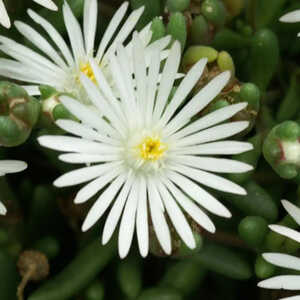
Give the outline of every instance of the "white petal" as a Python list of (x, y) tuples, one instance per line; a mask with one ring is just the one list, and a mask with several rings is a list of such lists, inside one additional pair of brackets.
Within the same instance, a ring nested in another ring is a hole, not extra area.
[(118, 167), (121, 164), (118, 162), (114, 162), (112, 163), (108, 163), (77, 169), (64, 174), (54, 181), (54, 185), (58, 187), (62, 187), (75, 185), (89, 181), (101, 175), (111, 169)]
[(58, 9), (55, 3), (51, 0), (32, 0), (35, 2), (51, 10), (57, 11)]
[(300, 300), (300, 296), (294, 296), (290, 297), (281, 298), (278, 300)]
[(289, 23), (300, 22), (300, 10), (298, 9), (299, 10), (292, 11), (282, 16), (280, 19), (281, 22), (285, 22)]
[(180, 105), (185, 99), (194, 87), (197, 82), (201, 76), (205, 67), (207, 60), (206, 58), (203, 58), (193, 66), (184, 78), (177, 89), (174, 96), (171, 100), (164, 113), (161, 121), (163, 126), (167, 123)]
[(120, 24), (123, 18), (124, 17), (128, 7), (129, 2), (124, 2), (116, 12), (112, 18), (102, 38), (96, 55), (96, 59), (97, 61), (101, 61), (105, 50), (108, 44), (115, 32), (117, 28)]
[(137, 206), (138, 202), (139, 184), (137, 180), (134, 181), (132, 188), (127, 199), (120, 225), (118, 244), (119, 248), (119, 252), (120, 258), (125, 258), (129, 251), (132, 241), (134, 232)]
[(58, 157), (60, 160), (68, 163), (79, 164), (86, 163), (84, 164), (94, 163), (107, 162), (119, 160), (121, 159), (121, 156), (117, 154), (107, 154), (103, 155), (95, 154), (75, 153), (70, 153), (66, 154), (63, 154)]
[(67, 2), (65, 1), (63, 5), (63, 12), (65, 24), (68, 34), (70, 42), (72, 47), (73, 53), (75, 60), (79, 63), (81, 59), (82, 59), (86, 56), (85, 55), (82, 32), (80, 26), (71, 9)]
[(149, 178), (147, 188), (148, 186), (148, 195), (149, 199), (150, 213), (155, 232), (158, 240), (162, 248), (166, 254), (170, 254), (172, 249), (171, 248), (171, 238), (169, 228), (162, 210), (160, 204), (162, 201), (159, 194), (155, 188), (154, 189), (154, 184), (150, 185), (149, 186), (149, 182), (152, 180), (150, 179)]
[(110, 211), (105, 223), (105, 224), (102, 237), (102, 243), (105, 244), (109, 241), (116, 227), (121, 215), (128, 196), (130, 190), (133, 182), (133, 177), (129, 175), (126, 182), (122, 188)]
[(176, 203), (174, 199), (167, 189), (166, 189), (164, 185), (162, 184), (157, 183), (158, 188), (165, 206), (168, 214), (178, 234), (185, 243), (189, 248), (194, 249), (196, 246), (195, 240), (192, 231), (181, 210)]
[(264, 253), (263, 256), (264, 259), (270, 263), (280, 267), (287, 268), (300, 271), (300, 258), (291, 255), (279, 253)]
[(163, 70), (162, 77), (159, 88), (158, 93), (156, 100), (153, 116), (154, 122), (159, 120), (164, 109), (167, 103), (168, 98), (174, 83), (176, 74), (179, 66), (181, 54), (180, 45), (179, 41), (175, 41), (171, 49)]
[(22, 85), (24, 86), (20, 86), (24, 89), (25, 89), (27, 93), (31, 96), (39, 96), (40, 94), (39, 88), (38, 86), (30, 85)]
[(83, 27), (84, 29), (84, 34), (85, 46), (86, 52), (88, 55), (93, 54), (94, 47), (94, 43), (96, 31), (97, 20), (98, 8), (98, 4), (97, 0), (88, 0), (90, 1), (85, 1), (84, 6), (84, 15), (83, 19), (84, 23)]
[(167, 174), (168, 178), (172, 181), (186, 193), (190, 197), (196, 202), (206, 209), (214, 214), (227, 218), (231, 217), (230, 211), (221, 203), (211, 195), (198, 185), (197, 185), (192, 181), (185, 177), (179, 174), (172, 171), (168, 171)]
[(298, 275), (281, 275), (283, 276), (278, 276), (267, 279), (259, 282), (258, 285), (260, 287), (270, 289), (276, 289), (295, 290), (299, 290), (300, 288), (300, 276)]
[(12, 160), (0, 160), (0, 172), (5, 174), (6, 173), (13, 173), (20, 172), (26, 169), (27, 168), (27, 164), (26, 163), (22, 161)]
[(176, 200), (187, 213), (201, 226), (208, 231), (214, 233), (215, 231), (215, 227), (213, 223), (210, 219), (199, 207), (174, 185), (171, 181), (167, 179), (168, 180), (164, 180), (164, 183), (173, 195)]
[(79, 203), (84, 203), (96, 194), (104, 187), (109, 183), (111, 183), (113, 179), (120, 175), (123, 171), (123, 168), (119, 167), (111, 167), (111, 168), (103, 170), (103, 171), (99, 176), (99, 178), (97, 178), (80, 189), (77, 194), (74, 200), (74, 203), (78, 204)]
[(86, 217), (82, 226), (82, 231), (86, 231), (92, 227), (101, 217), (106, 210), (114, 199), (119, 190), (123, 184), (125, 180), (125, 176), (124, 175), (120, 175), (120, 176), (116, 178), (94, 203)]
[(172, 137), (172, 139), (179, 139), (196, 132), (217, 124), (222, 122), (230, 118), (238, 112), (245, 108), (249, 104), (245, 103), (237, 103), (239, 104), (230, 105), (212, 112), (199, 119), (176, 133)]
[(245, 189), (235, 183), (228, 180), (220, 176), (215, 175), (210, 173), (189, 167), (184, 166), (179, 164), (171, 164), (170, 168), (198, 182), (199, 183), (215, 189), (218, 190), (235, 194), (242, 195), (246, 195), (247, 193)]
[(274, 231), (282, 235), (294, 240), (299, 243), (300, 243), (300, 233), (295, 230), (289, 228), (284, 226), (278, 225), (269, 225), (269, 228)]
[(136, 222), (136, 226), (138, 242), (140, 253), (142, 257), (146, 257), (148, 255), (149, 247), (149, 235), (148, 218), (147, 197), (147, 191), (146, 182), (144, 178), (142, 176), (140, 184), (139, 197), (137, 211)]
[(281, 200), (282, 204), (291, 217), (293, 218), (298, 225), (300, 225), (300, 208), (296, 206), (290, 202), (286, 200)]
[(166, 134), (170, 135), (182, 127), (188, 122), (189, 122), (191, 117), (198, 113), (212, 101), (222, 90), (228, 82), (230, 78), (231, 74), (228, 70), (219, 75), (214, 78), (194, 96), (175, 118), (167, 125), (166, 130)]
[(37, 14), (33, 10), (29, 9), (28, 11), (28, 15), (33, 19), (33, 21), (42, 26), (52, 40), (56, 45), (66, 60), (69, 65), (70, 66), (74, 65), (74, 60), (68, 46), (62, 37), (59, 33), (54, 26), (45, 19)]
[(235, 121), (237, 122), (232, 122), (215, 126), (204, 130), (181, 139), (177, 141), (176, 142), (176, 146), (179, 147), (184, 147), (192, 145), (201, 144), (208, 142), (215, 141), (227, 138), (236, 134), (242, 131), (248, 127), (250, 122), (246, 121)]
[(1, 25), (2, 25), (7, 28), (10, 28), (11, 24), (10, 20), (5, 7), (3, 1), (4, 0), (0, 0), (0, 21)]
[(230, 141), (226, 140), (228, 141), (224, 141), (208, 143), (200, 145), (187, 147), (176, 149), (175, 148), (174, 153), (178, 154), (203, 155), (231, 155), (243, 153), (253, 149), (253, 145), (250, 143), (234, 141)]
[(0, 201), (0, 215), (5, 215), (7, 212), (7, 210), (3, 203)]
[(242, 173), (247, 172), (254, 169), (251, 165), (239, 161), (228, 159), (217, 158), (192, 156), (186, 155), (177, 155), (171, 156), (172, 161), (174, 162), (207, 171), (221, 173)]

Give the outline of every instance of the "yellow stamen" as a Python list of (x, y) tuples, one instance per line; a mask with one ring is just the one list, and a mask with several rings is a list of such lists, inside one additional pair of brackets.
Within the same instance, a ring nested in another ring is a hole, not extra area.
[(139, 153), (142, 159), (152, 161), (156, 161), (163, 156), (163, 155), (167, 148), (166, 144), (161, 142), (159, 138), (147, 137), (142, 141), (142, 143), (138, 145)]
[(85, 74), (88, 78), (96, 84), (96, 79), (94, 73), (90, 64), (88, 63), (81, 63), (80, 66), (80, 71)]

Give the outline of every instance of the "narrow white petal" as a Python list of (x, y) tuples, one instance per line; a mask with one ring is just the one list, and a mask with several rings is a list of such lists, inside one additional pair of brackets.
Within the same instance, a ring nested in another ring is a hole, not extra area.
[(58, 187), (63, 187), (75, 185), (89, 181), (97, 177), (98, 177), (109, 170), (113, 168), (117, 168), (120, 164), (120, 163), (115, 162), (113, 163), (106, 163), (104, 164), (87, 167), (82, 168), (75, 170), (69, 172), (64, 174), (54, 181), (54, 185)]
[(118, 242), (119, 254), (121, 258), (125, 258), (129, 251), (132, 242), (134, 231), (136, 219), (136, 213), (138, 201), (139, 183), (136, 179), (132, 186), (132, 188), (127, 199), (123, 214), (120, 225)]
[(300, 258), (291, 255), (279, 253), (264, 253), (263, 256), (264, 259), (270, 263), (280, 267), (287, 268), (295, 270), (300, 270)]
[(28, 14), (33, 20), (33, 21), (42, 26), (52, 40), (56, 45), (66, 60), (69, 65), (70, 66), (74, 65), (74, 60), (68, 46), (62, 37), (52, 24), (47, 21), (47, 20), (40, 16), (32, 10), (30, 9), (28, 10)]
[(64, 61), (53, 47), (49, 44), (47, 40), (35, 30), (31, 27), (24, 23), (17, 20), (14, 24), (18, 31), (32, 43), (38, 48), (45, 54), (52, 59), (52, 61), (62, 68), (63, 68), (67, 67)]
[(116, 12), (110, 22), (102, 38), (96, 55), (96, 59), (97, 61), (101, 61), (105, 50), (116, 30), (120, 24), (126, 13), (128, 6), (129, 2), (124, 2)]
[(171, 49), (163, 70), (162, 77), (159, 88), (158, 93), (156, 100), (153, 116), (154, 122), (159, 120), (164, 109), (167, 103), (169, 95), (173, 86), (179, 65), (181, 56), (180, 43), (177, 41), (175, 41)]
[(35, 2), (51, 10), (57, 11), (58, 9), (55, 3), (51, 0), (32, 0)]
[(200, 145), (181, 148), (174, 150), (174, 153), (178, 154), (193, 155), (231, 155), (243, 153), (249, 151), (253, 149), (253, 145), (250, 143), (234, 141), (230, 141), (226, 140), (228, 141), (224, 141), (208, 143)]
[(142, 176), (140, 184), (139, 197), (137, 211), (136, 222), (136, 226), (138, 242), (140, 253), (142, 257), (146, 257), (148, 255), (149, 247), (149, 235), (148, 218), (147, 197), (147, 191), (146, 182), (144, 178)]
[(91, 55), (94, 53), (92, 53), (94, 49), (94, 43), (96, 31), (97, 20), (98, 8), (98, 4), (97, 0), (88, 0), (90, 1), (85, 1), (84, 6), (84, 14), (83, 18), (84, 24), (83, 23), (84, 33), (85, 47), (86, 53)]
[(251, 165), (239, 161), (228, 159), (217, 158), (192, 156), (186, 155), (171, 155), (171, 159), (176, 163), (186, 165), (195, 168), (212, 172), (223, 173), (242, 173), (247, 172), (254, 169)]
[(123, 184), (125, 180), (125, 175), (121, 175), (115, 179), (96, 201), (91, 208), (84, 221), (82, 227), (82, 231), (86, 231), (89, 229), (98, 221), (114, 199), (119, 190)]
[(196, 133), (176, 141), (176, 146), (179, 147), (184, 147), (193, 145), (202, 144), (208, 142), (215, 141), (227, 138), (232, 136), (244, 130), (249, 126), (249, 122), (247, 121), (235, 121), (237, 122), (232, 122), (215, 126)]
[(190, 199), (179, 189), (169, 180), (167, 178), (164, 182), (164, 183), (173, 195), (176, 200), (187, 213), (201, 226), (208, 231), (214, 233), (216, 229), (213, 223), (207, 215)]
[(74, 57), (77, 62), (80, 62), (81, 59), (85, 57), (84, 45), (83, 40), (82, 31), (79, 24), (70, 7), (66, 1), (65, 1), (63, 5), (63, 12), (65, 24), (68, 34), (69, 38), (72, 48)]
[(110, 183), (114, 180), (113, 179), (120, 175), (123, 171), (123, 168), (117, 166), (108, 168), (102, 170), (103, 172), (99, 175), (99, 178), (97, 178), (86, 185), (79, 190), (73, 202), (77, 204), (86, 202), (88, 200), (96, 194), (104, 187), (109, 183)]
[(162, 210), (160, 204), (162, 201), (159, 194), (155, 188), (151, 187), (155, 185), (153, 183), (150, 187), (149, 182), (153, 179), (149, 179), (148, 182), (148, 195), (149, 199), (150, 213), (155, 232), (158, 240), (162, 248), (166, 254), (170, 254), (172, 249), (171, 248), (171, 238), (169, 228)]
[(105, 224), (102, 237), (102, 244), (106, 244), (110, 239), (116, 227), (122, 213), (125, 204), (130, 190), (133, 182), (133, 178), (132, 176), (128, 176), (126, 183), (125, 183), (120, 192), (110, 211), (105, 223)]
[(269, 227), (271, 230), (276, 232), (282, 235), (294, 240), (299, 243), (300, 243), (300, 233), (295, 230), (289, 228), (284, 226), (278, 225), (269, 225)]
[(164, 185), (157, 182), (157, 185), (168, 214), (177, 232), (181, 238), (189, 248), (194, 249), (196, 246), (195, 240), (191, 229), (188, 223), (181, 210), (176, 203), (174, 199)]
[(3, 0), (0, 0), (0, 21), (1, 25), (2, 25), (7, 28), (10, 28), (11, 24), (9, 17), (7, 13), (7, 11), (4, 5)]
[(203, 58), (193, 66), (184, 78), (180, 84), (174, 96), (167, 107), (166, 110), (163, 115), (161, 121), (163, 126), (168, 122), (175, 112), (180, 105), (185, 99), (194, 87), (197, 82), (201, 76), (205, 67), (207, 62), (207, 58)]
[(0, 215), (5, 215), (7, 212), (7, 210), (3, 203), (0, 201)]
[(166, 130), (166, 134), (171, 134), (175, 132), (179, 129), (183, 127), (187, 122), (189, 122), (191, 117), (198, 113), (212, 101), (222, 90), (228, 82), (230, 78), (231, 74), (228, 70), (219, 75), (214, 78), (194, 96), (175, 118), (167, 125)]
[(202, 117), (196, 121), (186, 127), (182, 129), (172, 136), (172, 139), (180, 139), (186, 136), (199, 131), (227, 120), (233, 116), (238, 112), (247, 107), (248, 103), (240, 103), (236, 104), (230, 105), (229, 106), (219, 109)]
[(300, 22), (300, 10), (298, 9), (299, 10), (292, 11), (284, 15), (280, 18), (280, 21), (283, 22), (291, 23)]
[(300, 300), (300, 296), (294, 296), (290, 297), (281, 298), (278, 300)]
[(242, 195), (246, 195), (247, 193), (245, 189), (235, 183), (228, 180), (220, 176), (216, 175), (197, 169), (191, 168), (193, 167), (188, 167), (178, 164), (171, 164), (170, 168), (198, 182), (199, 183), (215, 189), (218, 190), (235, 194)]
[(3, 173), (13, 173), (20, 172), (26, 169), (27, 168), (27, 164), (25, 162), (16, 160), (0, 160), (0, 172)]
[(298, 225), (300, 225), (300, 208), (290, 202), (286, 200), (281, 200), (282, 204), (291, 217), (293, 218)]
[(39, 96), (40, 94), (39, 88), (38, 86), (30, 85), (22, 85), (24, 86), (20, 86), (24, 89), (25, 89), (27, 93), (31, 96)]
[(284, 275), (280, 276), (276, 276), (259, 282), (258, 285), (260, 287), (270, 289), (275, 289), (294, 290), (299, 290), (300, 288), (300, 276), (298, 275)]
[(68, 163), (79, 164), (86, 163), (84, 164), (94, 163), (107, 162), (119, 160), (121, 159), (121, 156), (117, 154), (107, 154), (103, 155), (95, 154), (75, 153), (70, 153), (66, 154), (63, 154), (58, 157), (60, 160)]
[(230, 211), (221, 203), (211, 195), (198, 185), (189, 179), (179, 174), (172, 171), (167, 171), (167, 177), (172, 181), (179, 187), (190, 197), (196, 202), (206, 209), (214, 214), (227, 218), (231, 217)]

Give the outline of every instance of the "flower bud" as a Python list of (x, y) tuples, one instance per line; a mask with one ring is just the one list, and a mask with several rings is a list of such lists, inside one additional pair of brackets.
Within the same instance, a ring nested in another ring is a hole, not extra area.
[(223, 26), (224, 26), (226, 18), (226, 11), (223, 3), (219, 0), (204, 0), (201, 6), (201, 12), (203, 16), (215, 26), (219, 28)]
[(276, 266), (268, 262), (260, 255), (258, 255), (255, 264), (255, 272), (257, 277), (261, 279), (265, 279), (270, 277), (273, 276), (276, 270)]
[(199, 15), (193, 18), (190, 30), (190, 39), (192, 44), (208, 44), (212, 38), (212, 33), (209, 27), (209, 25), (205, 18), (201, 15)]
[(180, 42), (181, 46), (181, 51), (183, 51), (186, 43), (187, 37), (187, 33), (186, 22), (185, 18), (183, 14), (179, 12), (178, 12), (171, 14), (168, 25), (167, 26), (167, 34), (171, 35), (174, 40), (178, 40)]
[(40, 104), (36, 99), (28, 95), (26, 91), (21, 87), (15, 84), (7, 82), (0, 82), (0, 144), (8, 147), (20, 145), (26, 141), (38, 119), (40, 111)]
[(189, 7), (190, 3), (190, 0), (167, 0), (167, 1), (166, 5), (169, 12), (174, 12), (179, 11), (181, 12), (185, 10)]
[(166, 32), (166, 29), (164, 24), (161, 18), (157, 17), (155, 18), (154, 18), (152, 22), (151, 27), (152, 34), (151, 43), (165, 36)]

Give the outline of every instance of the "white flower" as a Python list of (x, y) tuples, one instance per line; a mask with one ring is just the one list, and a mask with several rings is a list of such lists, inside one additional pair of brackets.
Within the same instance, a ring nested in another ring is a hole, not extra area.
[[(292, 11), (282, 16), (280, 19), (281, 22), (289, 23), (293, 23), (300, 22), (300, 9), (298, 10)], [(298, 36), (300, 36), (300, 33), (298, 33)]]
[[(264, 280), (258, 283), (259, 287), (271, 289), (300, 290), (300, 275), (283, 275), (277, 276)], [(279, 253), (264, 253), (263, 255), (264, 259), (270, 263), (280, 267), (287, 268), (295, 270), (300, 271), (300, 258), (291, 255)], [(293, 240), (300, 243), (300, 233), (295, 230), (289, 228), (284, 226), (278, 225), (270, 225), (269, 227), (274, 231)], [(298, 225), (300, 225), (300, 208), (296, 206), (288, 201), (282, 199), (282, 204), (291, 217), (295, 220)], [(283, 299), (294, 300), (299, 300), (300, 296), (296, 296), (292, 297), (285, 298)]]
[[(0, 160), (0, 176), (4, 176), (5, 174), (12, 173), (20, 172), (26, 169), (27, 168), (27, 164), (26, 163), (22, 161), (12, 160)], [(7, 210), (6, 209), (2, 202), (0, 200), (0, 215), (5, 215)]]
[(125, 49), (120, 43), (110, 62), (111, 73), (119, 91), (120, 99), (116, 99), (96, 62), (90, 61), (98, 86), (103, 86), (101, 91), (85, 75), (81, 74), (81, 81), (94, 105), (100, 109), (104, 118), (77, 101), (65, 96), (60, 99), (68, 110), (79, 119), (81, 123), (69, 120), (57, 120), (57, 126), (78, 137), (62, 136), (41, 136), (38, 143), (46, 147), (68, 153), (58, 156), (61, 160), (70, 163), (87, 164), (87, 166), (63, 175), (53, 183), (58, 187), (71, 186), (88, 182), (76, 195), (75, 203), (85, 202), (102, 190), (101, 194), (90, 210), (82, 226), (82, 230), (86, 231), (93, 226), (111, 205), (111, 208), (105, 223), (102, 240), (103, 244), (107, 243), (120, 219), (119, 244), (119, 253), (122, 258), (126, 256), (131, 245), (135, 227), (141, 256), (147, 256), (149, 247), (148, 214), (150, 214), (155, 233), (165, 253), (171, 254), (171, 238), (166, 219), (167, 215), (183, 241), (191, 248), (195, 248), (195, 241), (190, 227), (182, 210), (208, 231), (215, 232), (215, 227), (203, 209), (220, 216), (228, 217), (232, 216), (227, 208), (205, 190), (202, 185), (226, 192), (245, 195), (246, 191), (236, 184), (222, 177), (211, 173), (240, 173), (250, 171), (252, 167), (244, 163), (229, 159), (208, 157), (208, 155), (230, 155), (244, 152), (252, 149), (252, 145), (244, 142), (222, 140), (244, 130), (248, 125), (247, 121), (222, 123), (246, 107), (246, 103), (239, 103), (213, 112), (193, 122), (190, 121), (219, 94), (230, 78), (230, 72), (225, 72), (216, 77), (181, 108), (185, 100), (199, 79), (208, 60), (204, 59), (195, 64), (182, 81), (171, 100), (169, 98), (180, 62), (180, 46), (177, 41), (173, 44), (163, 69), (160, 85), (157, 85), (160, 67), (160, 51), (153, 51), (149, 68), (146, 68), (146, 50), (136, 32), (133, 37), (132, 53), (135, 83), (127, 64), (127, 54)]
[[(79, 24), (66, 1), (63, 6), (63, 12), (64, 20), (71, 46), (71, 51), (61, 36), (49, 22), (31, 10), (28, 11), (29, 16), (44, 29), (48, 36), (47, 40), (38, 32), (27, 24), (19, 21), (15, 22), (16, 27), (20, 33), (36, 46), (38, 49), (46, 55), (44, 56), (4, 36), (0, 36), (0, 40), (1, 44), (0, 49), (16, 60), (6, 59), (0, 59), (0, 75), (32, 84), (41, 85), (49, 85), (61, 92), (67, 92), (72, 94), (86, 104), (90, 103), (80, 83), (79, 76), (81, 72), (85, 73), (91, 80), (95, 81), (95, 77), (89, 63), (89, 58), (94, 58), (96, 62), (100, 65), (107, 80), (110, 80), (111, 75), (107, 72), (108, 66), (108, 57), (115, 51), (117, 43), (122, 43), (127, 39), (137, 23), (143, 12), (144, 8), (142, 7), (134, 11), (126, 18), (126, 14), (128, 6), (128, 2), (123, 3), (112, 18), (102, 38), (99, 46), (97, 52), (94, 46), (97, 24), (98, 5), (97, 0), (89, 0), (84, 2), (83, 33)], [(147, 58), (155, 50), (162, 50), (170, 43), (170, 37), (167, 37), (153, 43), (147, 47)], [(149, 23), (140, 33), (140, 36), (143, 41), (144, 45), (148, 45), (151, 39), (152, 33)], [(39, 94), (37, 86), (25, 86), (26, 90), (32, 95)], [(128, 68), (132, 69), (132, 64), (130, 55), (126, 54), (128, 57)], [(132, 42), (127, 45), (127, 53), (131, 53)], [(167, 51), (161, 51), (162, 59), (165, 58)], [(120, 25), (125, 18), (127, 19), (121, 27)], [(111, 87), (114, 84), (110, 82)], [(53, 42), (52, 44), (47, 41)]]
[[(3, 2), (3, 0), (0, 0), (0, 24), (5, 27), (8, 28), (10, 28), (11, 24), (10, 19), (8, 15), (7, 11)], [(57, 10), (57, 6), (55, 4), (52, 0), (32, 0), (35, 2), (51, 10)]]

